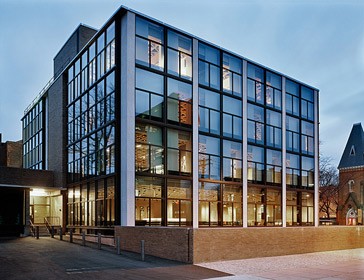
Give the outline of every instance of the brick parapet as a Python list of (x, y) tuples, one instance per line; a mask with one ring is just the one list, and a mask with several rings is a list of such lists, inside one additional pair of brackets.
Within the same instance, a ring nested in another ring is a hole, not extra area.
[(349, 227), (345, 226), (322, 226), (320, 227), (265, 228), (201, 228), (197, 229), (181, 228), (166, 228), (160, 227), (156, 228), (136, 227), (115, 227), (115, 236), (121, 237), (121, 245), (122, 249), (135, 252), (140, 252), (140, 241), (145, 239), (145, 253), (164, 258), (190, 263), (197, 263), (217, 261), (242, 259), (260, 257), (277, 256), (335, 250), (351, 249), (358, 248), (364, 248), (364, 226)]

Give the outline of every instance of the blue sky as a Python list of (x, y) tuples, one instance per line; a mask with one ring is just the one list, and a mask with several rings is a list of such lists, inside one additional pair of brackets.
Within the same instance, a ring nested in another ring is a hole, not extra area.
[(237, 0), (186, 0), (182, 1), (160, 0), (127, 0), (123, 1), (109, 0), (0, 0), (0, 96), (0, 131), (3, 135), (3, 140), (21, 140), (21, 119), (24, 110), (53, 75), (53, 58), (77, 26), (82, 23), (98, 28), (115, 12), (120, 5), (124, 5), (200, 37), (273, 69), (320, 89), (320, 133), (322, 155), (333, 157), (333, 164), (337, 165), (353, 124), (364, 120), (364, 1), (358, 0), (295, 0), (259, 1)]

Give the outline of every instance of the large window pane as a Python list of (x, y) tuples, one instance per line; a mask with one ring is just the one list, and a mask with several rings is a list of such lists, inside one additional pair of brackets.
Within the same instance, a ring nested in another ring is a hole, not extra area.
[(149, 91), (156, 92), (154, 93), (164, 94), (164, 87), (163, 76), (144, 70), (137, 68), (136, 69), (136, 87), (142, 89)]

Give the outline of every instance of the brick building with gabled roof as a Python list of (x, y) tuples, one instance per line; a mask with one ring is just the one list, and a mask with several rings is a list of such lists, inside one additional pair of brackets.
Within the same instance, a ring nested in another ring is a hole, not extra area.
[(352, 225), (363, 224), (364, 189), (364, 132), (361, 123), (354, 124), (345, 148), (338, 167), (339, 171), (339, 200), (337, 220), (340, 225)]

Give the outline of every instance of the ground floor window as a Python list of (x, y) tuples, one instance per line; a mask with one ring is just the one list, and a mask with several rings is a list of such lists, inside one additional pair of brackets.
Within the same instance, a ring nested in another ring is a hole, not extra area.
[(136, 195), (135, 208), (135, 224), (138, 226), (192, 226), (192, 186), (190, 180), (178, 179), (174, 179), (162, 177), (136, 176), (135, 195)]
[(281, 190), (277, 189), (272, 189), (264, 187), (256, 187), (248, 186), (248, 226), (281, 226), (282, 224)]
[(287, 226), (310, 226), (314, 225), (314, 196), (313, 192), (291, 191), (287, 191), (286, 198), (287, 196), (286, 205), (287, 203), (286, 216), (286, 222)]
[(115, 224), (115, 177), (108, 177), (108, 178), (96, 180), (85, 183), (74, 185), (68, 187), (67, 225), (71, 226), (92, 226), (107, 227)]
[(242, 184), (224, 184), (205, 182), (199, 182), (199, 226), (242, 226)]

